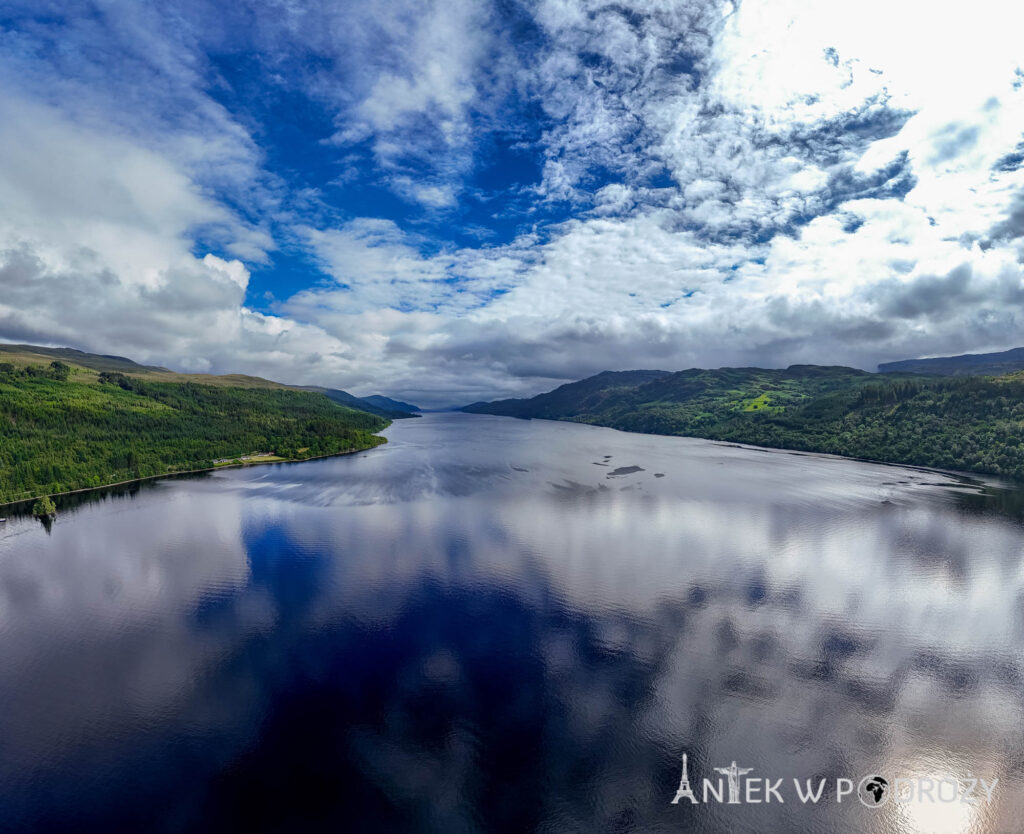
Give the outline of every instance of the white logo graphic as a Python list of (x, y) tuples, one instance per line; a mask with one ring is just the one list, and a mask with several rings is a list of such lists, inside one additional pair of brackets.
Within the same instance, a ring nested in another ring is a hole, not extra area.
[(876, 773), (866, 775), (858, 781), (852, 778), (837, 777), (833, 780), (822, 778), (816, 780), (793, 778), (793, 793), (784, 788), (784, 778), (748, 777), (755, 769), (751, 767), (739, 767), (735, 760), (727, 767), (713, 767), (713, 771), (725, 777), (697, 779), (696, 791), (689, 778), (687, 753), (683, 752), (681, 758), (682, 770), (679, 784), (671, 804), (675, 805), (685, 798), (693, 805), (714, 803), (731, 805), (785, 803), (787, 795), (790, 801), (805, 804), (818, 804), (823, 801), (841, 804), (853, 796), (855, 784), (858, 802), (869, 808), (881, 808), (891, 801), (900, 805), (912, 802), (991, 804), (999, 780), (954, 775), (899, 777), (892, 780)]
[(728, 800), (729, 804), (741, 804), (739, 784), (739, 777), (745, 775), (753, 770), (753, 768), (738, 768), (737, 764), (734, 760), (728, 768), (715, 768), (715, 771), (726, 775), (728, 779)]
[(678, 804), (680, 799), (685, 797), (693, 804), (698, 804), (689, 784), (687, 762), (687, 755), (684, 751), (682, 755), (682, 774), (680, 784), (674, 799), (671, 804)]

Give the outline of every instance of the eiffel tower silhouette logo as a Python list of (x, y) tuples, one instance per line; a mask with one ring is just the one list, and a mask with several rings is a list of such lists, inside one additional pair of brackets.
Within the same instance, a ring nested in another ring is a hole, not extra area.
[(678, 804), (681, 798), (687, 798), (693, 804), (699, 804), (693, 793), (689, 783), (687, 763), (687, 755), (684, 751), (682, 755), (682, 773), (680, 783), (675, 796), (670, 804)]

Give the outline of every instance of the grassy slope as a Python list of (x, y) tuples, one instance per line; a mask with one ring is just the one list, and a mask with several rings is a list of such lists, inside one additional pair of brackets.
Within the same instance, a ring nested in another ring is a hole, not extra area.
[(66, 348), (49, 348), (25, 345), (0, 344), (0, 363), (10, 363), (20, 368), (30, 365), (46, 367), (52, 360), (58, 360), (71, 366), (76, 381), (97, 381), (100, 372), (120, 372), (145, 381), (181, 383), (189, 382), (218, 387), (236, 387), (286, 390), (294, 387), (262, 378), (239, 374), (222, 375), (177, 373), (157, 366), (141, 365), (123, 357), (90, 354)]
[(158, 366), (145, 366), (123, 357), (107, 355), (91, 354), (69, 348), (51, 348), (33, 345), (0, 343), (0, 362), (10, 362), (20, 365), (30, 364), (47, 365), (55, 359), (77, 367), (98, 371), (112, 371), (126, 373), (155, 372), (172, 373), (166, 369)]
[(969, 377), (942, 378), (887, 374), (883, 376), (846, 368), (797, 366), (784, 370), (744, 369), (694, 370), (665, 375), (638, 385), (582, 386), (575, 397), (569, 385), (532, 400), (506, 401), (467, 409), (478, 412), (572, 420), (640, 432), (690, 436), (1001, 475), (1024, 480), (1024, 373), (998, 378)]
[[(207, 468), (214, 459), (236, 457), (256, 452), (274, 452), (287, 459), (299, 459), (371, 447), (385, 441), (373, 434), (388, 425), (385, 419), (334, 404), (321, 394), (300, 391), (248, 377), (209, 377), (175, 374), (153, 370), (132, 375), (134, 391), (99, 382), (97, 369), (72, 364), (68, 381), (0, 372), (0, 503), (149, 476)], [(51, 357), (6, 351), (0, 360), (19, 367)], [(204, 384), (191, 383), (190, 378), (200, 378)]]

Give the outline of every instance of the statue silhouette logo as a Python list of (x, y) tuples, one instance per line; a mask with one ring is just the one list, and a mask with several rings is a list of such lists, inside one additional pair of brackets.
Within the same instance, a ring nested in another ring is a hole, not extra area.
[(727, 776), (728, 784), (728, 804), (740, 804), (739, 776), (742, 776), (753, 771), (753, 768), (739, 768), (734, 760), (728, 768), (714, 768), (714, 770)]
[(858, 787), (858, 797), (863, 804), (869, 807), (879, 807), (886, 804), (889, 799), (889, 782), (884, 778), (877, 775), (872, 775), (863, 778)]

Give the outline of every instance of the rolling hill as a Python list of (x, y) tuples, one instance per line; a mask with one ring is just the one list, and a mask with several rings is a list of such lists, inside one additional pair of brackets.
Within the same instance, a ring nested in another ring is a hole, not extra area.
[(0, 504), (142, 478), (210, 468), (258, 454), (261, 461), (299, 460), (366, 449), (386, 441), (375, 434), (388, 425), (388, 419), (357, 399), (351, 408), (317, 391), (307, 391), (251, 376), (179, 374), (158, 367), (141, 365), (123, 357), (88, 354), (77, 351), (21, 345), (0, 345)]
[(55, 360), (65, 362), (79, 370), (128, 374), (137, 379), (156, 382), (193, 383), (207, 386), (312, 391), (323, 393), (339, 404), (390, 419), (402, 419), (413, 416), (410, 412), (419, 409), (391, 408), (370, 400), (385, 400), (395, 402), (376, 394), (373, 398), (360, 398), (341, 390), (312, 386), (293, 386), (259, 377), (241, 374), (215, 375), (211, 374), (175, 372), (163, 367), (139, 364), (130, 359), (118, 356), (93, 354), (65, 347), (56, 348), (19, 344), (0, 344), (0, 363), (11, 363), (18, 367), (33, 365), (46, 365)]
[(657, 370), (636, 370), (618, 372), (606, 371), (580, 381), (565, 384), (550, 392), (541, 394), (529, 399), (507, 399), (489, 403), (479, 402), (463, 407), (462, 411), (473, 413), (501, 414), (506, 416), (547, 418), (552, 419), (570, 419), (576, 414), (592, 410), (617, 391), (628, 391), (646, 383), (671, 375), (670, 372)]
[(109, 355), (92, 354), (66, 347), (54, 348), (22, 344), (12, 344), (0, 343), (0, 362), (9, 362), (19, 365), (35, 363), (47, 364), (55, 359), (91, 370), (140, 374), (151, 373), (172, 374), (168, 369), (157, 366), (142, 365), (124, 357)]
[(780, 370), (752, 368), (693, 369), (676, 373), (645, 371), (601, 374), (528, 399), (475, 403), (462, 409), (468, 412), (577, 421), (637, 432), (688, 436), (997, 475), (1024, 480), (1024, 373), (998, 377), (943, 377), (902, 374), (873, 374), (852, 368), (803, 365)]

